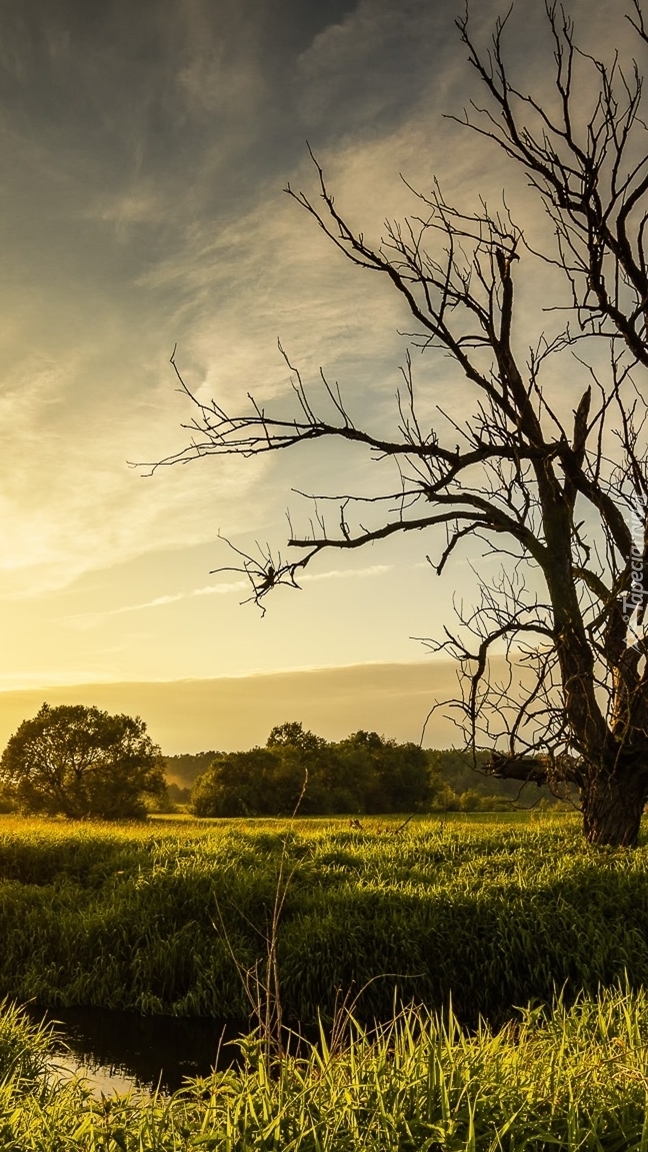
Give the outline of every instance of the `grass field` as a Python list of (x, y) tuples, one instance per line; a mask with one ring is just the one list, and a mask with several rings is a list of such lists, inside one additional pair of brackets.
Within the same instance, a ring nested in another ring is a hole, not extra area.
[[(116, 1006), (142, 1011), (244, 1018), (246, 1006), (232, 950), (243, 967), (262, 957), (282, 862), (289, 881), (277, 938), (281, 991), (286, 1016), (306, 1023), (331, 1016), (337, 997), (371, 982), (357, 1003), (358, 1026), (335, 1051), (321, 1045), (269, 1065), (259, 1040), (244, 1041), (245, 1063), (168, 1097), (142, 1095), (98, 1102), (77, 1082), (61, 1083), (47, 1071), (48, 1039), (8, 1005), (0, 1013), (0, 1150), (10, 1152), (186, 1152), (190, 1149), (249, 1152), (534, 1152), (547, 1149), (648, 1152), (648, 922), (648, 844), (633, 851), (591, 850), (583, 842), (577, 817), (566, 814), (488, 814), (416, 818), (400, 831), (398, 819), (367, 821), (356, 831), (344, 820), (216, 822), (164, 818), (129, 827), (0, 817), (0, 994), (47, 1003)], [(382, 1030), (362, 1034), (362, 1021), (382, 1020)], [(394, 1017), (394, 1002), (416, 1002)]]
[(459, 1021), (474, 1026), (480, 1014), (496, 1025), (510, 1017), (511, 1007), (537, 999), (547, 1002), (563, 987), (567, 1001), (582, 989), (593, 994), (627, 976), (633, 988), (648, 984), (648, 849), (608, 852), (585, 847), (576, 816), (488, 815), (419, 818), (394, 835), (398, 820), (366, 822), (365, 830), (352, 831), (344, 820), (231, 822), (154, 821), (142, 826), (84, 825), (3, 817), (0, 826), (0, 994), (50, 1005), (99, 1005), (140, 1011), (244, 1019), (248, 1012), (231, 949), (246, 968), (263, 955), (284, 842), (290, 882), (279, 930), (278, 954), (284, 1012), (289, 1019), (311, 1023), (332, 1013), (336, 998), (370, 983), (356, 1007), (362, 1021), (390, 1017), (395, 1000), (423, 1002), (431, 1011), (445, 1008), (450, 994)]

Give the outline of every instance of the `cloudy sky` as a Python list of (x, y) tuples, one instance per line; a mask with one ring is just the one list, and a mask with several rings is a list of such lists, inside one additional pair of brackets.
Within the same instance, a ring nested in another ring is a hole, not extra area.
[[(439, 581), (424, 560), (435, 541), (409, 538), (363, 552), (320, 557), (300, 592), (278, 591), (262, 619), (234, 573), (209, 574), (231, 561), (218, 531), (247, 551), (259, 540), (281, 545), (286, 533), (285, 510), (301, 515), (292, 488), (333, 492), (341, 481), (369, 490), (372, 470), (360, 455), (319, 450), (265, 460), (208, 460), (147, 475), (127, 461), (155, 461), (183, 446), (191, 413), (168, 364), (172, 348), (191, 388), (236, 410), (248, 393), (279, 404), (290, 392), (289, 374), (277, 350), (278, 337), (315, 391), (319, 366), (341, 384), (354, 415), (377, 427), (392, 421), (406, 319), (386, 286), (349, 268), (283, 190), (284, 185), (315, 191), (306, 139), (322, 161), (339, 205), (369, 235), (379, 236), (382, 220), (417, 209), (399, 174), (424, 191), (436, 173), (450, 197), (472, 207), (479, 192), (500, 197), (503, 187), (536, 220), (518, 175), (495, 153), (445, 119), (479, 91), (453, 24), (462, 6), (442, 0), (0, 0), (1, 290), (0, 331), (0, 689), (83, 682), (174, 680), (424, 658), (415, 636), (434, 634), (450, 613), (453, 593), (470, 598), (475, 578), (466, 555)], [(509, 55), (524, 83), (544, 84), (552, 63), (541, 0), (519, 0), (509, 31)], [(580, 0), (570, 5), (589, 48), (625, 41), (620, 1)], [(416, 367), (431, 407), (457, 388), (450, 367), (438, 363)], [(484, 41), (501, 4), (473, 0), (475, 34)], [(539, 306), (531, 278), (521, 297), (527, 308)]]

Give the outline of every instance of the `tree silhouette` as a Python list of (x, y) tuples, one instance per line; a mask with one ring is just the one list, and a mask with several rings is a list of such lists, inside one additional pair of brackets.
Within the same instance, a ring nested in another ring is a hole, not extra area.
[[(321, 379), (330, 416), (321, 415), (298, 370), (290, 364), (297, 407), (292, 419), (275, 417), (256, 401), (240, 416), (192, 396), (172, 358), (180, 382), (195, 407), (191, 443), (163, 464), (215, 454), (257, 455), (324, 438), (362, 445), (391, 478), (370, 499), (348, 495), (314, 499), (313, 530), (288, 540), (299, 555), (288, 560), (261, 548), (257, 558), (238, 553), (257, 603), (279, 584), (297, 585), (299, 573), (323, 551), (355, 549), (400, 533), (443, 527), (447, 536), (433, 565), (440, 574), (460, 544), (475, 539), (503, 557), (501, 573), (490, 585), (481, 579), (481, 603), (432, 646), (457, 657), (464, 689), (455, 703), (470, 747), (496, 747), (490, 770), (502, 776), (578, 788), (587, 839), (600, 844), (635, 844), (648, 791), (648, 668), (644, 626), (646, 589), (648, 473), (644, 371), (648, 364), (648, 268), (645, 251), (648, 216), (648, 136), (641, 114), (642, 78), (634, 61), (624, 68), (615, 54), (608, 63), (580, 51), (564, 9), (546, 8), (554, 55), (554, 101), (546, 104), (512, 84), (504, 47), (505, 19), (497, 22), (488, 51), (479, 50), (466, 17), (458, 21), (459, 33), (486, 94), (484, 108), (472, 104), (459, 121), (498, 147), (524, 172), (550, 218), (555, 246), (534, 252), (507, 207), (467, 212), (447, 202), (439, 186), (419, 197), (417, 214), (387, 227), (377, 245), (346, 223), (315, 160), (318, 198), (286, 189), (348, 261), (387, 279), (416, 322), (409, 340), (431, 354), (439, 349), (473, 390), (473, 416), (445, 411), (431, 429), (417, 415), (416, 387), (408, 350), (393, 435), (385, 438), (355, 424), (338, 388)], [(547, 336), (547, 308), (542, 309), (530, 349), (521, 354), (516, 322), (515, 281), (535, 273), (544, 261), (564, 276), (567, 325)], [(511, 670), (504, 682), (493, 679), (491, 656), (503, 647)], [(648, 37), (638, 2), (627, 15), (642, 50)], [(548, 362), (557, 385), (544, 386)], [(401, 479), (392, 485), (394, 461)]]

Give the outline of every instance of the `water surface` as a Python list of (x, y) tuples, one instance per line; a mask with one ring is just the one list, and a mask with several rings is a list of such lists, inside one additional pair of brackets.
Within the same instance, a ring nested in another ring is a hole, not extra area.
[(131, 1089), (174, 1091), (181, 1087), (185, 1078), (208, 1076), (214, 1067), (225, 1068), (237, 1060), (240, 1051), (233, 1041), (250, 1030), (245, 1023), (239, 1025), (206, 1019), (157, 1016), (147, 1017), (120, 1011), (86, 1007), (47, 1009), (29, 1005), (28, 1014), (36, 1022), (55, 1023), (57, 1035), (53, 1043), (53, 1065), (64, 1076), (82, 1073), (94, 1093), (125, 1092)]

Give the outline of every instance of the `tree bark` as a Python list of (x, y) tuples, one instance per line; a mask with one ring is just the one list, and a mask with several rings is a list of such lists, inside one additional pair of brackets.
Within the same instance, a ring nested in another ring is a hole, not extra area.
[(602, 846), (629, 847), (636, 845), (644, 806), (648, 797), (648, 780), (643, 772), (621, 772), (617, 769), (604, 774), (599, 774), (581, 791), (584, 833), (588, 843)]

